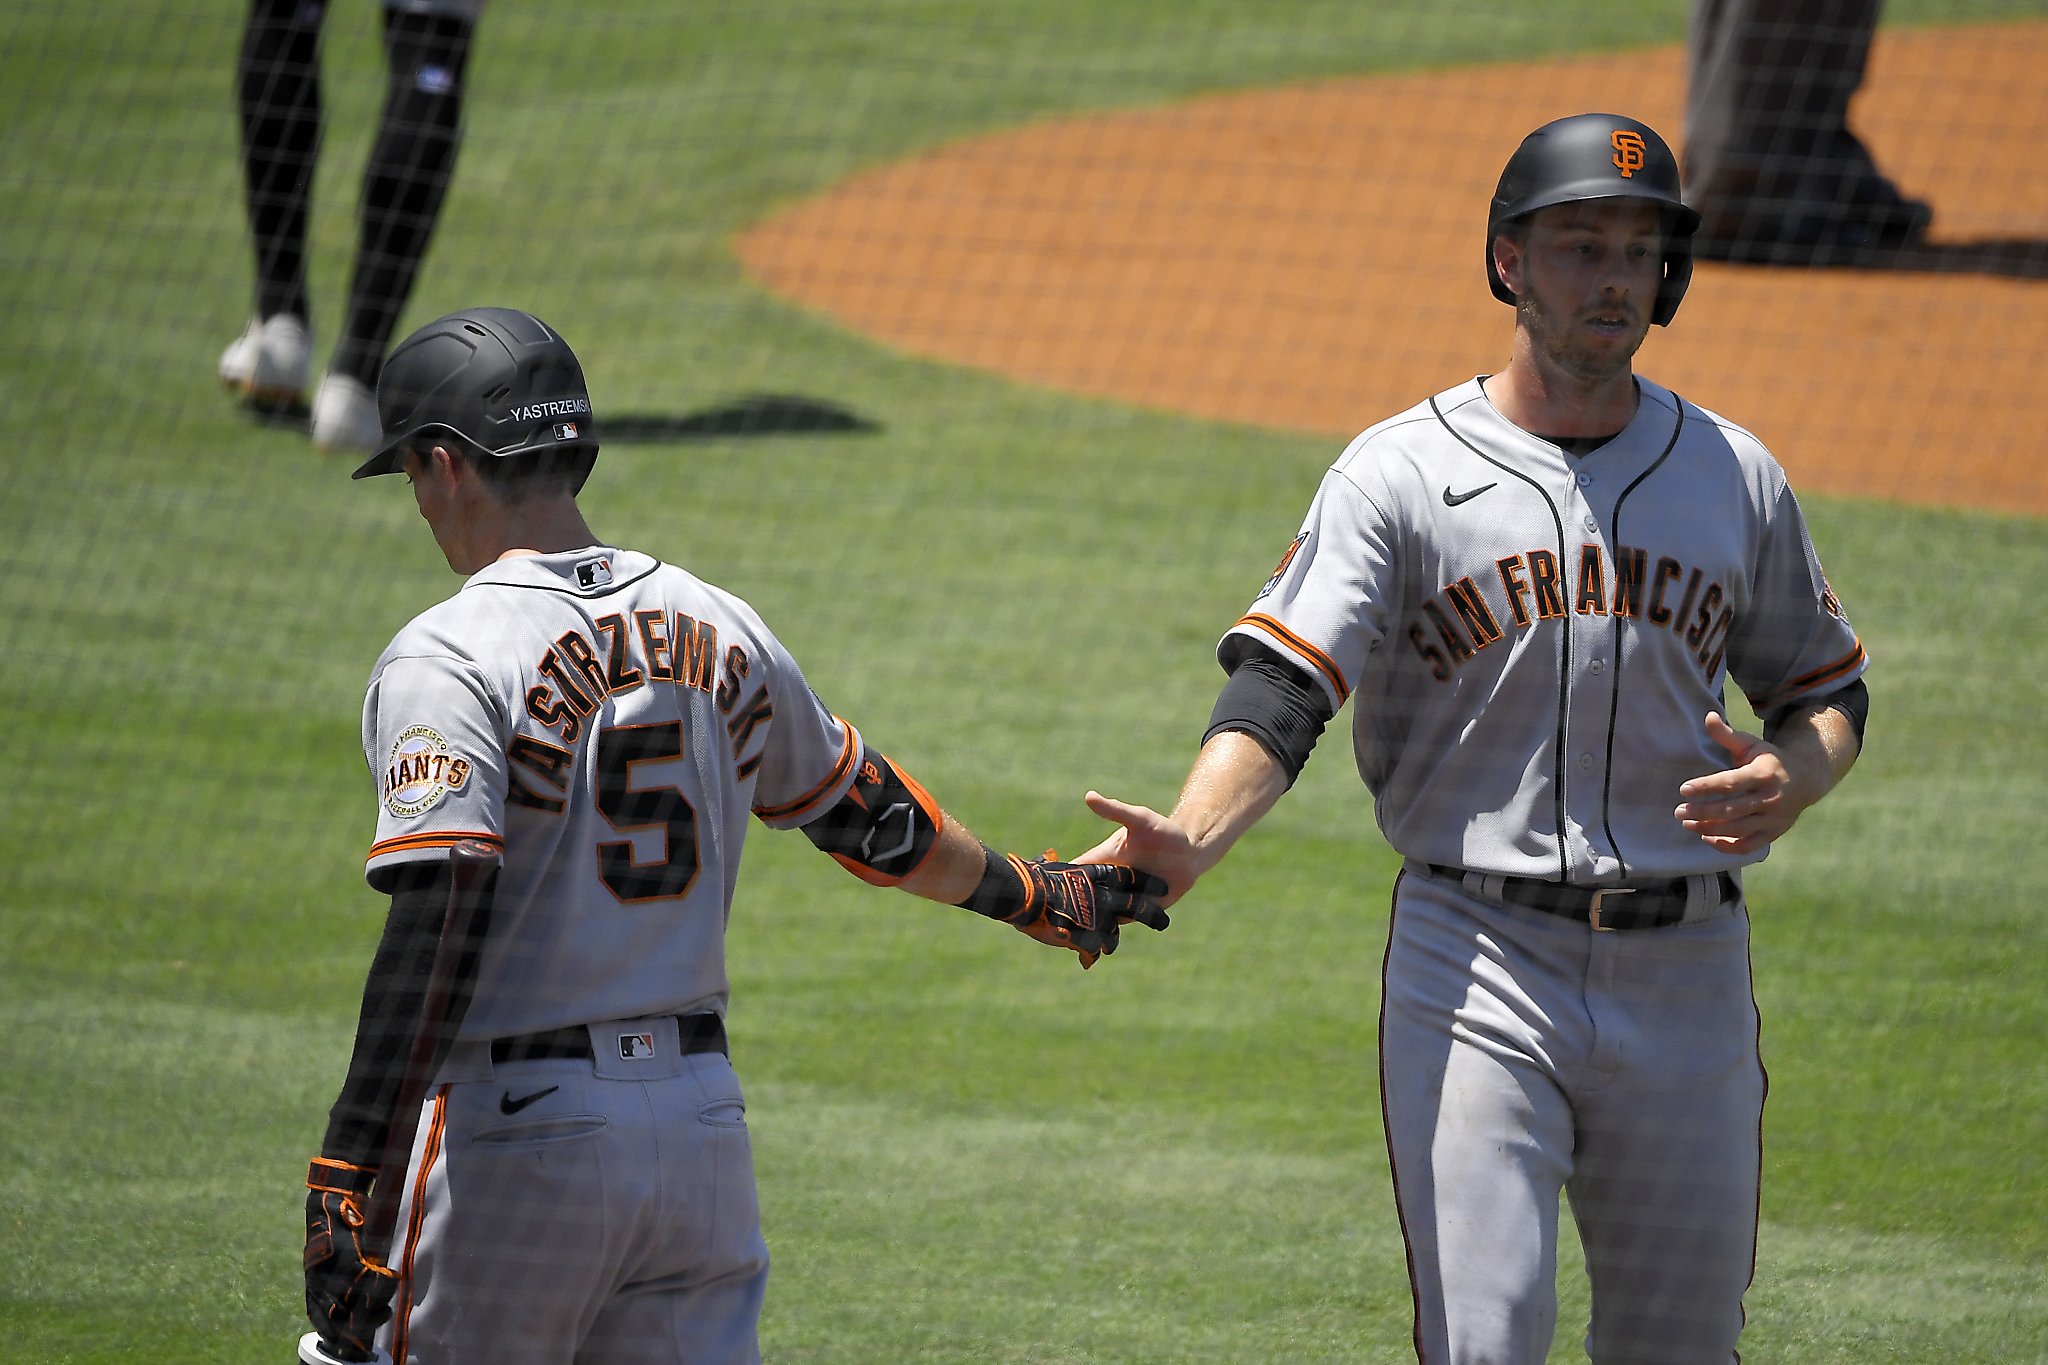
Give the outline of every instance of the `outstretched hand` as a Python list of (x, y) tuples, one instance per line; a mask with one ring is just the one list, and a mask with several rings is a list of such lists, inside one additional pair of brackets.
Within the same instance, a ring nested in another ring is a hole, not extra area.
[(1170, 818), (1148, 807), (1128, 804), (1091, 790), (1085, 794), (1086, 804), (1099, 816), (1121, 826), (1074, 861), (1081, 864), (1120, 863), (1141, 869), (1162, 879), (1166, 888), (1158, 903), (1168, 908), (1189, 890), (1201, 872), (1195, 848), (1189, 833)]
[(1733, 729), (1719, 714), (1709, 712), (1705, 718), (1706, 734), (1729, 755), (1731, 767), (1689, 780), (1678, 789), (1681, 800), (1674, 813), (1682, 826), (1716, 849), (1733, 854), (1747, 854), (1767, 847), (1791, 828), (1808, 803), (1798, 799), (1792, 775), (1779, 748), (1760, 737)]

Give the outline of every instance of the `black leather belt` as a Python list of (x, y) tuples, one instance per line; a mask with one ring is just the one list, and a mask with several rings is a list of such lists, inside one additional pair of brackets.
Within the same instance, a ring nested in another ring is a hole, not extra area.
[[(1588, 924), (1596, 930), (1635, 930), (1663, 927), (1680, 922), (1686, 913), (1690, 878), (1681, 878), (1632, 886), (1584, 886), (1513, 876), (1499, 878), (1501, 900)], [(1721, 903), (1735, 897), (1739, 891), (1733, 875), (1725, 871), (1717, 874)], [(1436, 875), (1461, 882), (1468, 874), (1467, 869), (1431, 864), (1430, 871)]]
[[(555, 1058), (592, 1060), (594, 1056), (588, 1026), (576, 1025), (550, 1031), (495, 1039), (489, 1044), (493, 1063)], [(715, 1013), (677, 1016), (682, 1054), (686, 1055), (707, 1052), (729, 1053), (722, 1017)]]

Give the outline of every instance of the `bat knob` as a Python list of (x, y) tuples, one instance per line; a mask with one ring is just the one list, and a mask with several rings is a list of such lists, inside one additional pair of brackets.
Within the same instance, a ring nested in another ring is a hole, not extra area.
[[(300, 1365), (352, 1365), (329, 1351), (317, 1332), (308, 1331), (299, 1341), (298, 1354)], [(376, 1352), (370, 1365), (393, 1365), (391, 1357), (381, 1349)]]

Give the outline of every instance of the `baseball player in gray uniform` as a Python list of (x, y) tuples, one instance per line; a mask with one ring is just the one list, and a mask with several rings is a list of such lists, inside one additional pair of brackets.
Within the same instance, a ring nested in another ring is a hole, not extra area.
[[(1556, 1217), (1568, 1196), (1592, 1284), (1587, 1353), (1602, 1365), (1732, 1362), (1754, 1258), (1764, 1088), (1740, 873), (1846, 774), (1859, 750), (1867, 706), (1864, 651), (1825, 578), (1783, 471), (1754, 435), (1632, 372), (1650, 325), (1669, 323), (1689, 284), (1692, 228), (1670, 149), (1635, 119), (1588, 113), (1538, 128), (1511, 156), (1492, 204), (1484, 259), (1495, 295), (1516, 307), (1513, 352), (1502, 371), (1457, 385), (1362, 433), (1327, 473), (1280, 567), (1218, 647), (1229, 678), (1172, 816), (1089, 793), (1090, 806), (1122, 827), (1089, 854), (1159, 872), (1177, 898), (1289, 787), (1326, 722), (1354, 695), (1353, 748), (1382, 832), (1406, 862), (1394, 889), (1379, 1028), (1383, 1114), (1415, 1301), (1415, 1352), (1429, 1364), (1542, 1362), (1554, 1335)], [(1730, 728), (1721, 699), (1731, 677), (1763, 718), (1761, 737)]]
[[(817, 698), (787, 650), (747, 603), (675, 566), (598, 539), (575, 502), (597, 454), (597, 430), (579, 360), (552, 329), (525, 312), (481, 307), (436, 320), (399, 344), (377, 391), (385, 440), (354, 477), (401, 472), (463, 589), (400, 630), (370, 675), (361, 739), (379, 801), (367, 879), (393, 903), (366, 985), (354, 1055), (309, 1179), (306, 1303), (327, 1357), (455, 1365), (753, 1361), (767, 1265), (740, 1089), (727, 1056), (725, 934), (749, 820), (803, 831), (856, 876), (1000, 919), (1091, 964), (1133, 919), (1163, 929), (1162, 883), (1127, 867), (1078, 866), (997, 855), (942, 810), (915, 780)], [(502, 866), (461, 945), (453, 980), (423, 983), (450, 895), (449, 849), (466, 841), (502, 851)], [(450, 1000), (410, 1155), (378, 1168), (423, 994)], [(359, 1241), (367, 1199), (406, 1182), (389, 1259)]]

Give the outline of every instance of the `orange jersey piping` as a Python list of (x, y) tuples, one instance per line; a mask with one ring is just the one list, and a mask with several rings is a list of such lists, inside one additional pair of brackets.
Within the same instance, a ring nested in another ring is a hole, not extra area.
[(425, 849), (452, 847), (455, 843), (468, 839), (475, 839), (501, 851), (506, 847), (501, 836), (478, 831), (457, 831), (433, 831), (402, 835), (373, 844), (368, 856), (372, 860), (387, 854)]
[(824, 795), (840, 782), (853, 769), (859, 750), (859, 738), (855, 728), (834, 715), (842, 726), (844, 739), (841, 753), (829, 773), (818, 785), (792, 801), (769, 807), (754, 807), (753, 814), (763, 821), (782, 819), (803, 813), (821, 803)]
[(406, 1230), (405, 1252), (400, 1270), (400, 1287), (393, 1323), (393, 1360), (407, 1361), (407, 1341), (410, 1313), (414, 1305), (413, 1286), (413, 1266), (425, 1217), (427, 1190), (430, 1176), (440, 1154), (447, 1117), (448, 1088), (444, 1085), (436, 1094), (433, 1103), (433, 1115), (414, 1179)]
[(1298, 653), (1320, 672), (1332, 688), (1340, 708), (1348, 698), (1350, 690), (1340, 669), (1329, 656), (1276, 619), (1263, 614), (1251, 614), (1239, 619), (1238, 626), (1252, 626), (1268, 633)]
[(1858, 638), (1851, 652), (1839, 659), (1792, 680), (1760, 697), (1751, 700), (1752, 708), (1760, 713), (1775, 709), (1809, 692), (1822, 688), (1852, 671), (1865, 660), (1865, 652)]

